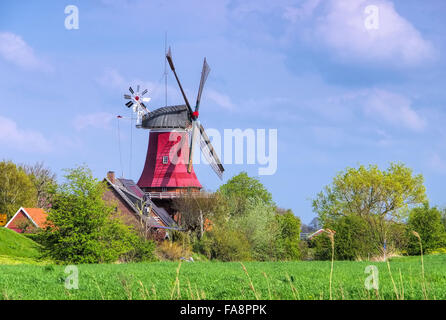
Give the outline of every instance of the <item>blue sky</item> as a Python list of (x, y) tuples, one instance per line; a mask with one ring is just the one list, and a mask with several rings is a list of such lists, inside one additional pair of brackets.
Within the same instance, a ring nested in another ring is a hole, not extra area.
[[(166, 31), (181, 80), (191, 100), (195, 99), (203, 55), (207, 57), (212, 70), (203, 94), (200, 118), (205, 127), (219, 129), (274, 128), (278, 129), (278, 168), (275, 175), (258, 177), (272, 193), (278, 206), (291, 209), (307, 223), (312, 219), (311, 200), (337, 173), (347, 167), (373, 163), (385, 169), (390, 161), (402, 161), (424, 176), (428, 194), (432, 204), (445, 206), (446, 164), (445, 56), (446, 32), (444, 14), (446, 5), (444, 1), (387, 0), (217, 1), (60, 1), (1, 1), (0, 9), (0, 157), (22, 163), (43, 161), (61, 176), (63, 170), (86, 162), (99, 179), (109, 170), (121, 171), (116, 115), (130, 116), (122, 97), (129, 85), (140, 84), (151, 91), (153, 108), (164, 105), (164, 88), (162, 79), (164, 67), (164, 36)], [(124, 175), (137, 180), (145, 160), (148, 131), (134, 129), (131, 172), (130, 167), (130, 122), (121, 120), (121, 140)], [(197, 175), (204, 186), (214, 191), (221, 183), (207, 165), (196, 165)], [(71, 4), (79, 7), (79, 30), (67, 30), (64, 25), (66, 6)], [(365, 9), (369, 4), (379, 7), (379, 28), (371, 30), (364, 28)], [(243, 169), (255, 177), (258, 165), (227, 165), (224, 181)], [(168, 79), (168, 104), (183, 103), (171, 73)]]

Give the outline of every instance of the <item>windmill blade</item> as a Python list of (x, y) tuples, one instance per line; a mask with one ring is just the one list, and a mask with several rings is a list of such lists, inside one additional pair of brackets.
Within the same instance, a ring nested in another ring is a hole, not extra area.
[(125, 104), (129, 109), (133, 104), (133, 101), (130, 101)]
[(191, 116), (192, 114), (192, 110), (188, 100), (186, 96), (180, 81), (175, 70), (175, 69), (172, 58), (171, 52), (171, 48), (169, 46), (169, 49), (166, 55), (166, 58), (172, 71), (173, 71), (175, 77), (178, 84), (183, 97), (190, 114)]
[(144, 96), (148, 91), (148, 89), (144, 89), (142, 93), (141, 92), (141, 96)]
[(129, 90), (132, 94), (134, 94), (134, 91), (130, 85)]
[(137, 91), (135, 92), (139, 93), (140, 89), (140, 85), (137, 85)]
[(193, 119), (192, 124), (191, 139), (189, 153), (189, 158), (188, 167), (187, 169), (188, 173), (191, 173), (192, 169), (193, 161), (193, 156), (195, 145), (195, 137), (197, 133), (197, 121)]
[(124, 94), (124, 98), (128, 100), (132, 99), (131, 98), (131, 96), (127, 94)]
[(201, 76), (200, 83), (198, 91), (196, 104), (195, 111), (198, 112), (200, 104), (203, 88), (208, 76), (211, 69), (207, 63), (206, 58), (204, 58), (202, 71)]
[(150, 97), (146, 97), (141, 99), (143, 102), (150, 102), (151, 98)]
[(221, 180), (224, 170), (224, 168), (207, 135), (202, 125), (200, 124), (199, 123), (198, 127), (200, 134), (200, 147), (202, 152), (214, 171), (218, 176)]

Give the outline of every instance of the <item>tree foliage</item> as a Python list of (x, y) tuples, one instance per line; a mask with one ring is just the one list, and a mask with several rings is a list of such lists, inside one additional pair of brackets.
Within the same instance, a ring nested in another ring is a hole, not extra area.
[(35, 187), (30, 178), (23, 169), (17, 166), (12, 161), (2, 161), (0, 164), (0, 213), (6, 213), (9, 220), (20, 207), (35, 207), (37, 204), (37, 192)]
[(414, 175), (411, 169), (400, 163), (391, 163), (387, 170), (381, 170), (375, 165), (370, 165), (366, 167), (362, 165), (357, 168), (348, 168), (335, 177), (331, 185), (325, 187), (323, 191), (319, 193), (313, 203), (313, 209), (318, 215), (318, 219), (324, 226), (331, 225), (341, 218), (351, 216), (359, 216), (367, 225), (366, 232), (370, 234), (369, 238), (374, 244), (376, 249), (381, 248), (384, 242), (391, 237), (389, 233), (391, 222), (400, 222), (407, 218), (409, 208), (422, 203), (426, 198), (422, 175)]
[[(427, 252), (438, 248), (446, 246), (446, 231), (442, 221), (441, 211), (436, 207), (430, 207), (427, 202), (421, 207), (412, 209), (409, 216), (407, 227), (409, 235), (411, 231), (416, 231), (419, 235), (422, 242), (423, 250)], [(418, 240), (413, 236), (411, 236), (408, 246), (408, 253), (414, 255), (420, 254), (420, 250)]]
[(258, 179), (251, 177), (250, 178), (246, 172), (241, 172), (241, 173), (231, 178), (227, 183), (223, 185), (219, 188), (219, 192), (230, 201), (232, 214), (240, 214), (244, 212), (248, 204), (249, 199), (259, 199), (268, 205), (273, 205), (272, 196), (271, 194), (263, 185)]
[(299, 260), (302, 256), (300, 243), (301, 222), (299, 218), (295, 216), (291, 210), (286, 210), (286, 212), (282, 214), (276, 214), (275, 218), (278, 225), (278, 231), (276, 237), (276, 254), (277, 260)]
[(98, 263), (113, 262), (119, 259), (128, 260), (135, 257), (141, 260), (153, 257), (153, 242), (142, 242), (135, 232), (115, 216), (116, 208), (105, 203), (102, 198), (105, 190), (105, 184), (92, 177), (91, 171), (85, 167), (79, 167), (74, 169), (68, 170), (65, 183), (52, 189), (51, 194), (53, 201), (48, 217), (48, 226), (42, 234), (42, 242), (48, 255), (57, 261), (62, 261), (68, 263)]
[[(226, 261), (249, 260), (263, 261), (272, 260), (295, 260), (300, 258), (299, 238), (300, 230), (300, 220), (294, 216), (290, 210), (280, 210), (275, 207), (270, 193), (266, 189), (257, 179), (249, 177), (243, 172), (228, 181), (213, 197), (213, 201), (207, 207), (201, 205), (202, 212), (209, 212), (206, 216), (212, 223), (212, 229), (205, 233), (203, 238), (194, 245), (195, 250), (205, 255), (209, 258)], [(197, 206), (194, 210), (200, 209)]]

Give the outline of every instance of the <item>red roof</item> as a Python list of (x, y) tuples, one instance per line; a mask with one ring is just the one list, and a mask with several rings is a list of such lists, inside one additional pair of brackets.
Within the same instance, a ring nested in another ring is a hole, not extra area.
[(43, 228), (45, 225), (47, 218), (48, 215), (47, 214), (43, 209), (39, 208), (23, 208), (26, 212), (37, 225), (39, 228)]

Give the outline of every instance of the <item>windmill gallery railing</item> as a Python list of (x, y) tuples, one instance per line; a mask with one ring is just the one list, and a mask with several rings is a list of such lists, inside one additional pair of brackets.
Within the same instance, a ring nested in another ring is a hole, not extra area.
[(204, 192), (203, 191), (191, 193), (174, 191), (176, 192), (168, 191), (164, 191), (166, 192), (147, 192), (146, 194), (152, 199), (170, 199), (184, 197), (191, 195), (198, 197), (208, 197), (212, 195), (212, 193)]

